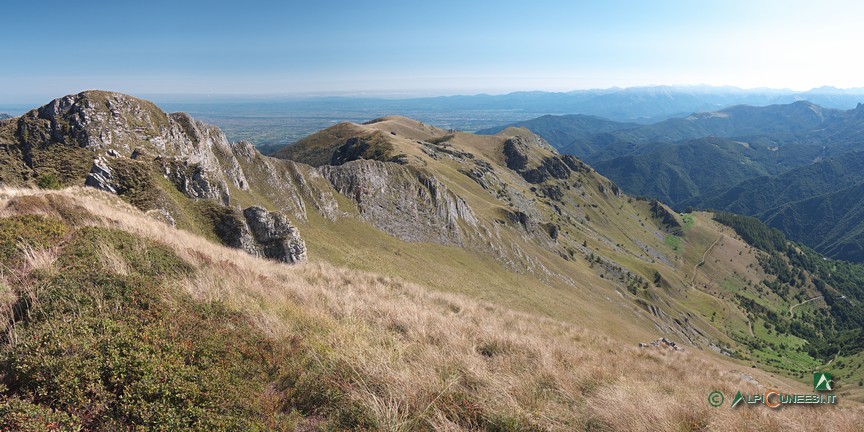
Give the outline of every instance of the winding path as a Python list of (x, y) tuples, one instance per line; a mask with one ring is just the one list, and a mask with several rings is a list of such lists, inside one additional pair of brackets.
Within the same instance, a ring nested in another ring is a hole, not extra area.
[(815, 300), (823, 298), (823, 297), (824, 296), (820, 295), (804, 301), (795, 305), (791, 306), (789, 311), (790, 317), (794, 317), (794, 308), (810, 302)]
[(690, 284), (693, 285), (695, 281), (696, 271), (699, 266), (704, 264), (706, 259), (707, 255), (710, 251), (723, 237), (722, 233), (706, 250), (703, 254), (700, 262), (694, 265), (692, 272)]

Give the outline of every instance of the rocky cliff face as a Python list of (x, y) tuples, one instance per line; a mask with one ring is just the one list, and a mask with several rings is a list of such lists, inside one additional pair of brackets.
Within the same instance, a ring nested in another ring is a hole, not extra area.
[(305, 241), (301, 237), (297, 228), (282, 214), (269, 211), (260, 207), (254, 206), (241, 210), (225, 208), (217, 217), (215, 228), (216, 233), (226, 245), (243, 250), (253, 255), (293, 264), (305, 261), (307, 257)]
[(338, 192), (354, 200), (363, 218), (382, 231), (408, 241), (421, 241), (463, 245), (463, 237), (460, 222), (476, 228), (477, 220), (473, 212), (463, 199), (450, 192), (446, 186), (433, 176), (416, 169), (398, 164), (371, 160), (359, 160), (336, 166), (320, 167), (321, 174), (329, 180)]
[[(92, 156), (91, 161), (110, 151), (112, 155), (135, 159), (144, 156), (164, 161), (166, 171), (172, 171), (172, 161), (178, 160), (187, 165), (195, 166), (225, 193), (228, 183), (243, 190), (247, 181), (231, 158), (231, 146), (219, 128), (201, 123), (182, 113), (167, 115), (152, 103), (117, 93), (90, 91), (57, 99), (42, 107), (31, 111), (18, 119), (16, 132), (27, 164), (34, 168), (44, 168), (54, 162), (52, 157), (62, 150), (78, 159)], [(80, 174), (70, 167), (74, 172), (64, 172), (63, 179), (75, 180)], [(77, 151), (85, 148), (89, 153)]]
[(95, 159), (94, 160), (92, 167), (85, 180), (85, 186), (87, 186), (114, 194), (118, 193), (119, 186), (115, 177), (112, 169), (104, 158), (100, 156)]
[(531, 146), (536, 145), (520, 135), (504, 141), (503, 152), (507, 167), (517, 172), (529, 183), (538, 184), (550, 179), (566, 179), (570, 177), (571, 171), (588, 171), (589, 169), (586, 165), (574, 157), (569, 155), (561, 156), (555, 152), (550, 156), (540, 158), (531, 156), (537, 153), (531, 150)]
[(298, 263), (306, 260), (306, 246), (297, 229), (284, 215), (275, 212), (271, 212), (261, 207), (253, 206), (244, 210), (243, 214), (250, 233), (254, 241), (255, 249), (250, 253), (289, 263)]
[[(248, 208), (242, 212), (233, 209), (231, 190), (241, 193), (249, 190), (249, 182), (242, 167), (240, 157), (251, 159), (249, 148), (232, 146), (218, 128), (197, 121), (184, 113), (166, 114), (152, 103), (121, 94), (98, 91), (89, 91), (57, 99), (13, 121), (14, 136), (7, 145), (19, 150), (24, 163), (33, 173), (22, 178), (55, 178), (64, 185), (82, 184), (122, 196), (143, 210), (154, 212), (171, 224), (186, 220), (212, 220), (208, 229), (226, 244), (246, 250), (250, 253), (289, 263), (306, 260), (305, 245), (297, 229), (281, 211), (305, 217), (305, 207), (300, 199), (292, 205), (276, 206), (275, 212), (256, 207)], [(212, 202), (215, 206), (184, 205), (165, 188), (171, 186), (190, 200)]]
[(250, 143), (242, 141), (232, 145), (232, 156), (252, 186), (251, 190), (271, 203), (273, 207), (301, 221), (307, 220), (309, 211), (316, 212), (328, 220), (335, 221), (339, 216), (349, 214), (351, 209), (340, 209), (335, 197), (337, 193), (317, 169), (304, 164), (264, 156)]

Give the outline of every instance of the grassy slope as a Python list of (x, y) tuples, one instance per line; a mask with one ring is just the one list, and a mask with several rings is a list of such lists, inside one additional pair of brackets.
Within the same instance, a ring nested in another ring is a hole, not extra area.
[(330, 163), (330, 159), (336, 148), (330, 145), (337, 140), (341, 145), (347, 139), (357, 135), (363, 133), (362, 129), (350, 123), (340, 123), (317, 134), (299, 141), (299, 142), (281, 149), (274, 155), (277, 157), (298, 160), (305, 160), (311, 165), (316, 166), (325, 165)]
[[(621, 320), (616, 310), (623, 306), (617, 301), (610, 305), (596, 300), (600, 292), (605, 296), (609, 291), (591, 289), (592, 285), (602, 286), (606, 283), (591, 271), (580, 270), (580, 290), (561, 283), (543, 283), (535, 276), (515, 273), (506, 269), (489, 257), (459, 248), (427, 243), (407, 243), (381, 233), (368, 225), (353, 219), (341, 219), (336, 222), (327, 221), (309, 210), (310, 221), (299, 224), (312, 256), (316, 255), (328, 262), (400, 277), (422, 285), (445, 291), (462, 293), (522, 310), (568, 320), (582, 325), (603, 316), (616, 335), (635, 341), (652, 336), (644, 330), (645, 321), (635, 326), (629, 319)], [(425, 161), (441, 180), (445, 181), (455, 193), (467, 199), (481, 215), (490, 218), (499, 216), (492, 210), (500, 205), (490, 194), (457, 170), (449, 160), (436, 161), (426, 158)], [(444, 131), (400, 117), (392, 117), (372, 124), (378, 130), (396, 132), (397, 151), (416, 157), (423, 155), (414, 144), (414, 140), (431, 136), (447, 136)], [(500, 140), (460, 133), (453, 143), (478, 155), (495, 155)], [(502, 235), (510, 235), (509, 242), (522, 245), (546, 265), (562, 273), (573, 273), (574, 266), (563, 264), (561, 258), (526, 242), (506, 231)], [(350, 204), (343, 202), (343, 208), (351, 208)]]
[[(758, 364), (773, 372), (790, 375), (806, 383), (806, 372), (819, 365), (800, 349), (803, 341), (791, 336), (780, 336), (762, 318), (745, 310), (740, 299), (749, 299), (772, 313), (786, 314), (794, 296), (812, 296), (812, 286), (793, 291), (783, 298), (759, 286), (761, 281), (773, 279), (762, 272), (753, 249), (711, 220), (708, 214), (695, 215), (680, 238), (659, 232), (656, 221), (651, 218), (647, 203), (609, 195), (597, 189), (602, 185), (610, 188), (608, 181), (590, 170), (576, 179), (583, 187), (582, 196), (565, 198), (567, 210), (575, 206), (586, 222), (568, 225), (555, 245), (543, 244), (511, 230), (501, 231), (500, 241), (530, 256), (543, 270), (528, 275), (513, 273), (482, 254), (446, 246), (403, 243), (354, 220), (340, 219), (336, 224), (321, 220), (309, 208), (310, 220), (300, 225), (312, 254), (334, 263), (395, 276), (438, 290), (465, 294), (518, 310), (546, 315), (582, 326), (600, 325), (606, 334), (629, 341), (644, 340), (656, 334), (655, 327), (683, 321), (700, 329), (739, 357), (742, 365)], [(365, 133), (381, 131), (397, 153), (407, 155), (412, 164), (420, 164), (471, 205), (486, 221), (500, 217), (501, 200), (461, 173), (464, 163), (451, 157), (429, 158), (416, 143), (420, 139), (456, 151), (468, 152), (494, 166), (503, 164), (500, 148), (502, 137), (480, 137), (469, 134), (448, 132), (401, 117), (388, 117), (359, 127)], [(591, 253), (646, 278), (659, 271), (663, 281), (660, 287), (650, 287), (629, 294), (608, 267), (596, 266), (583, 259), (564, 259), (554, 251), (579, 250), (580, 243), (587, 245)], [(504, 182), (528, 198), (535, 195), (512, 171), (498, 171)], [(562, 221), (551, 210), (548, 200), (533, 198), (541, 212), (540, 220)], [(645, 304), (662, 308), (667, 317), (652, 317), (649, 309), (636, 306)], [(342, 197), (339, 208), (353, 212), (351, 204)], [(825, 306), (814, 304), (812, 310), (802, 308), (802, 313), (815, 313)], [(552, 154), (538, 150), (540, 158)]]
[[(763, 272), (756, 258), (759, 253), (726, 228), (712, 221), (709, 213), (684, 216), (684, 234), (680, 236), (658, 232), (645, 202), (599, 194), (595, 186), (606, 180), (593, 173), (584, 178), (586, 194), (574, 202), (592, 222), (565, 226), (558, 246), (577, 248), (584, 241), (591, 253), (648, 279), (656, 270), (663, 279), (662, 290), (651, 286), (628, 294), (619, 280), (610, 280), (608, 270), (588, 263), (584, 259), (566, 260), (522, 238), (504, 232), (506, 242), (520, 245), (554, 274), (571, 276), (570, 280), (517, 276), (497, 267), (496, 263), (461, 250), (435, 245), (411, 245), (379, 234), (359, 224), (342, 221), (331, 226), (313, 220), (303, 229), (313, 255), (318, 248), (328, 261), (397, 276), (444, 291), (453, 291), (497, 302), (525, 311), (537, 312), (583, 325), (590, 321), (602, 323), (606, 331), (632, 341), (650, 337), (656, 325), (678, 320), (697, 327), (742, 360), (742, 364), (758, 363), (767, 369), (806, 381), (804, 373), (818, 366), (818, 362), (799, 350), (804, 342), (792, 335), (780, 336), (761, 317), (747, 313), (739, 298), (750, 299), (773, 313), (786, 314), (799, 291), (793, 290), (787, 299), (764, 289), (759, 283), (773, 278)], [(442, 132), (403, 118), (393, 117), (369, 125), (381, 131), (398, 131), (393, 141), (397, 150), (423, 159), (424, 166), (473, 206), (481, 217), (497, 217), (493, 211), (501, 201), (459, 172), (460, 163), (452, 158), (428, 159), (417, 150), (414, 139), (430, 140)], [(500, 139), (457, 133), (446, 141), (450, 149), (469, 152), (494, 164), (501, 164)], [(636, 306), (640, 301), (661, 308), (669, 316), (659, 319)], [(813, 295), (812, 287), (800, 289), (802, 297)], [(511, 186), (519, 189), (519, 180), (507, 179)], [(526, 185), (520, 192), (532, 196)], [(443, 276), (437, 268), (449, 269)], [(556, 219), (550, 212), (543, 217)]]
[[(45, 193), (29, 191), (5, 191), (2, 196), (3, 218), (34, 211), (68, 230), (59, 246), (46, 249), (37, 242), (16, 264), (4, 260), (5, 305), (27, 293), (39, 309), (51, 304), (51, 291), (33, 292), (7, 282), (12, 278), (24, 280), (62, 268), (69, 257), (82, 258), (74, 240), (86, 232), (106, 233), (81, 243), (107, 276), (150, 278), (163, 293), (148, 302), (152, 311), (172, 311), (171, 318), (151, 328), (163, 348), (199, 351), (208, 339), (186, 345), (182, 334), (159, 333), (159, 325), (219, 326), (224, 319), (209, 321), (204, 311), (222, 308), (220, 314), (236, 316), (235, 327), (214, 333), (222, 336), (210, 350), (239, 332), (262, 341), (265, 354), (289, 348), (291, 355), (254, 357), (258, 360), (226, 360), (247, 368), (270, 363), (240, 387), (219, 387), (251, 372), (227, 368), (208, 385), (182, 391), (182, 397), (220, 398), (218, 415), (203, 416), (199, 428), (232, 421), (268, 429), (369, 427), (395, 430), (480, 428), (506, 430), (533, 428), (568, 430), (592, 428), (626, 430), (733, 429), (737, 428), (853, 430), (862, 418), (853, 408), (820, 410), (820, 416), (812, 416), (809, 410), (734, 410), (709, 408), (704, 400), (709, 389), (756, 391), (742, 379), (742, 368), (696, 350), (674, 353), (662, 350), (640, 350), (604, 333), (600, 323), (579, 326), (454, 294), (439, 293), (393, 278), (317, 263), (292, 267), (260, 260), (155, 222), (106, 194), (73, 190), (53, 194), (59, 198), (31, 200), (29, 206), (7, 204)], [(99, 428), (112, 428), (105, 411), (81, 411), (86, 405), (69, 404), (54, 412), (44, 410), (57, 395), (37, 399), (20, 390), (7, 389), (0, 404), (7, 425), (87, 424)], [(159, 250), (174, 269), (189, 268), (169, 281), (154, 276), (162, 273), (142, 266), (136, 254)], [(78, 297), (66, 303), (75, 312), (65, 318), (76, 328), (98, 313), (78, 303), (87, 299)], [(785, 390), (805, 391), (807, 387), (754, 370), (745, 370), (762, 383)], [(54, 341), (60, 351), (90, 338), (73, 331), (70, 337)], [(129, 339), (123, 352), (153, 349), (147, 340)], [(184, 371), (168, 367), (160, 375), (180, 386)], [(36, 324), (17, 323), (12, 334), (31, 334)], [(128, 424), (148, 424), (131, 415), (142, 411), (132, 407), (129, 416), (120, 418)], [(4, 358), (24, 359), (21, 352), (9, 351), (8, 341), (3, 347)], [(129, 389), (146, 383), (146, 377), (127, 377)], [(206, 360), (187, 360), (187, 368), (206, 368)], [(141, 312), (130, 302), (124, 314), (127, 320)], [(60, 384), (59, 378), (43, 377), (39, 383)], [(171, 356), (147, 361), (171, 362)], [(179, 415), (179, 427), (191, 417)], [(94, 382), (113, 379), (111, 372)], [(110, 315), (99, 319), (121, 323)], [(113, 401), (108, 393), (100, 400)]]
[[(772, 278), (765, 274), (755, 257), (761, 252), (742, 241), (732, 230), (713, 221), (710, 213), (696, 213), (694, 226), (686, 235), (696, 251), (688, 261), (699, 262), (698, 254), (705, 254), (705, 264), (696, 267), (695, 287), (711, 297), (699, 295), (691, 305), (705, 317), (719, 325), (731, 336), (740, 342), (759, 341), (753, 348), (742, 347), (742, 357), (752, 359), (772, 371), (791, 373), (805, 381), (809, 376), (805, 374), (819, 366), (819, 362), (796, 350), (805, 342), (793, 335), (783, 335), (767, 329), (764, 320), (749, 316), (736, 299), (736, 295), (752, 299), (774, 313), (786, 315), (791, 305), (798, 302), (794, 298), (798, 291), (791, 292), (789, 296), (783, 297), (759, 287), (760, 281)], [(812, 287), (802, 288), (803, 295), (809, 298), (816, 294)], [(703, 252), (713, 245), (708, 253)]]
[[(512, 381), (516, 375), (526, 387), (537, 386), (544, 376), (554, 381), (555, 394), (568, 394), (564, 401), (550, 402), (542, 389), (536, 403), (521, 396), (499, 405), (500, 394), (515, 396), (522, 389), (486, 387), (487, 394), (463, 382), (470, 401), (483, 407), (477, 413), (451, 413), (440, 407), (436, 424), (416, 407), (429, 401), (428, 394), (395, 395), (379, 392), (378, 385), (392, 390), (388, 383), (417, 384), (398, 374), (356, 381), (351, 371), (344, 388), (332, 390), (350, 395), (335, 401), (320, 401), (322, 412), (311, 410), (301, 401), (287, 407), (300, 411), (289, 421), (314, 422), (315, 416), (325, 416), (327, 424), (344, 426), (339, 417), (345, 414), (354, 425), (373, 420), (376, 425), (388, 424), (440, 426), (455, 422), (465, 427), (511, 422), (516, 426), (534, 423), (561, 429), (593, 422), (624, 427), (617, 419), (597, 414), (583, 398), (595, 393), (563, 389), (570, 373), (553, 363), (539, 375), (522, 376), (518, 366), (542, 354), (536, 348), (565, 328), (606, 336), (606, 351), (657, 338), (657, 326), (672, 325), (673, 320), (686, 321), (744, 357), (769, 362), (768, 354), (778, 350), (769, 344), (748, 350), (749, 320), (732, 296), (735, 292), (782, 312), (784, 305), (749, 288), (747, 282), (758, 282), (764, 275), (742, 263), (748, 248), (731, 235), (706, 253), (722, 231), (706, 214), (695, 214), (678, 240), (659, 230), (646, 202), (611, 195), (609, 182), (590, 170), (574, 178), (580, 187), (566, 196), (567, 208), (578, 221), (565, 226), (558, 240), (509, 228), (500, 231), (499, 243), (510, 246), (508, 258), (519, 252), (534, 265), (532, 271), (517, 273), (481, 252), (449, 246), (402, 242), (352, 218), (341, 218), (335, 223), (323, 219), (311, 208), (307, 208), (308, 220), (298, 223), (309, 246), (310, 256), (319, 271), (291, 281), (298, 286), (327, 287), (337, 306), (324, 302), (311, 317), (297, 311), (296, 305), (256, 318), (267, 335), (279, 334), (271, 328), (298, 325), (318, 329), (348, 319), (338, 326), (339, 347), (350, 348), (344, 357), (316, 350), (336, 342), (318, 340), (305, 333), (301, 337), (322, 345), (309, 348), (314, 359), (326, 358), (344, 366), (362, 364), (376, 374), (379, 366), (362, 363), (394, 345), (390, 333), (376, 333), (378, 326), (404, 336), (403, 330), (419, 324), (409, 316), (393, 322), (397, 309), (375, 310), (369, 297), (357, 305), (338, 297), (354, 285), (354, 280), (371, 282), (375, 295), (384, 295), (379, 289), (391, 289), (404, 294), (406, 285), (417, 284), (408, 302), (412, 304), (419, 295), (439, 296), (430, 291), (454, 293), (459, 301), (446, 301), (442, 310), (429, 306), (429, 311), (460, 314), (468, 303), (480, 301), (460, 330), (445, 337), (447, 347), (491, 358), (508, 350), (513, 331), (532, 333), (531, 325), (517, 325), (526, 315), (533, 324), (539, 315), (551, 319), (559, 329), (531, 338), (534, 349), (520, 350), (500, 380)], [(258, 290), (274, 288), (267, 281), (289, 279), (273, 266), (260, 274), (228, 274), (235, 270), (229, 262), (246, 262), (235, 253), (214, 264), (212, 254), (201, 257), (191, 251), (208, 251), (212, 246), (190, 236), (169, 240), (162, 233), (144, 232), (148, 236), (174, 245), (179, 254), (206, 271), (207, 276), (190, 282), (189, 291), (207, 301), (246, 294), (253, 298), (230, 299), (235, 310), (248, 312), (252, 306), (265, 310), (291, 300), (261, 292), (239, 293), (231, 284), (252, 290), (244, 284), (259, 284)], [(399, 117), (384, 119), (365, 128), (386, 132), (396, 150), (423, 164), (453, 191), (467, 200), (482, 219), (500, 218), (501, 201), (460, 172), (461, 162), (453, 158), (430, 159), (415, 141), (443, 139), (448, 133)], [(500, 138), (457, 133), (445, 143), (454, 150), (467, 151), (492, 164), (501, 164)], [(610, 267), (587, 261), (587, 252), (648, 279), (657, 271), (664, 282), (629, 292)], [(188, 220), (180, 226), (206, 235), (206, 225), (194, 219), (200, 208), (165, 184), (154, 183)], [(480, 309), (492, 314), (515, 314), (511, 321), (497, 324), (492, 341), (465, 338), (478, 333)], [(425, 326), (411, 343), (426, 346), (424, 361), (434, 363), (442, 351), (440, 334), (430, 339)], [(264, 189), (253, 193), (231, 192), (237, 203), (273, 205), (280, 191)], [(537, 203), (549, 201), (536, 195), (512, 172), (498, 170), (498, 174), (517, 191)], [(738, 362), (695, 353), (722, 371), (748, 367), (750, 362)], [(385, 366), (409, 375), (425, 376), (400, 355)], [(778, 340), (756, 321), (753, 332), (764, 341), (794, 345), (794, 340)], [(549, 205), (537, 205), (541, 219), (562, 222)], [(799, 386), (754, 371), (760, 382)], [(717, 285), (693, 289), (689, 282), (695, 267), (696, 278)], [(348, 198), (337, 196), (341, 211), (357, 214)], [(547, 417), (536, 419), (528, 412), (537, 404)], [(647, 305), (660, 307), (667, 317), (653, 317)], [(466, 356), (456, 368), (463, 372), (474, 360)], [(376, 273), (370, 276), (330, 266), (335, 265)], [(657, 384), (648, 384), (633, 391), (654, 392)], [(359, 329), (352, 318), (369, 312)], [(430, 394), (444, 393), (447, 388), (422, 388)], [(610, 365), (609, 374), (630, 366)], [(354, 413), (355, 404), (344, 401), (356, 401), (365, 408)], [(341, 381), (343, 370), (336, 377), (313, 378)], [(568, 414), (561, 405), (580, 408)], [(100, 209), (105, 216), (116, 210)], [(567, 249), (580, 252), (566, 256)], [(429, 319), (448, 321), (437, 315)], [(325, 374), (332, 372), (326, 361)], [(436, 379), (426, 376), (433, 387)], [(601, 362), (599, 354), (590, 361)], [(722, 312), (722, 321), (713, 313)]]

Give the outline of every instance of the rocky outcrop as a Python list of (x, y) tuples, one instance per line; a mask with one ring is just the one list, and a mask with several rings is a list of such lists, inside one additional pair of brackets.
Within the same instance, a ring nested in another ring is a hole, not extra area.
[(515, 224), (519, 224), (525, 231), (529, 233), (533, 233), (537, 228), (538, 224), (534, 218), (525, 213), (521, 211), (505, 211), (505, 215), (509, 221)]
[[(143, 210), (173, 224), (183, 219), (186, 224), (209, 220), (214, 231), (224, 244), (244, 250), (252, 254), (290, 263), (304, 261), (306, 254), (305, 245), (296, 228), (285, 215), (254, 207), (242, 212), (231, 207), (230, 191), (244, 191), (250, 189), (243, 163), (253, 166), (262, 158), (248, 142), (232, 146), (218, 128), (197, 121), (185, 113), (167, 114), (150, 102), (111, 92), (88, 91), (57, 99), (12, 121), (14, 133), (21, 145), (23, 162), (32, 170), (56, 170), (66, 184), (81, 184), (118, 195)], [(268, 196), (273, 207), (304, 219), (306, 205), (301, 197), (300, 184), (305, 185), (308, 193), (324, 202), (326, 193), (312, 194), (313, 188), (300, 171), (286, 162), (278, 167), (264, 164), (271, 172), (250, 171), (256, 174), (256, 193)], [(160, 174), (180, 192), (191, 199), (212, 201), (212, 204), (190, 207), (179, 204), (159, 179)], [(322, 204), (323, 213), (334, 213), (335, 202)], [(333, 188), (322, 178), (320, 182), (329, 191)]]
[(668, 349), (673, 351), (682, 352), (684, 351), (684, 348), (680, 347), (677, 343), (668, 339), (664, 337), (662, 337), (650, 343), (639, 343), (639, 348), (643, 348), (656, 347)]
[(574, 172), (583, 172), (590, 173), (593, 169), (589, 166), (574, 156), (570, 155), (563, 155), (559, 157), (563, 163)]
[(362, 217), (377, 228), (406, 241), (433, 242), (445, 244), (463, 244), (463, 235), (460, 222), (473, 226), (477, 225), (477, 218), (464, 200), (453, 193), (434, 176), (412, 167), (378, 161), (360, 160), (337, 166), (320, 167), (322, 175), (329, 180), (338, 192), (350, 198), (356, 203)]
[(147, 156), (152, 158), (175, 159), (199, 166), (202, 174), (207, 176), (211, 184), (230, 183), (241, 189), (246, 188), (246, 181), (236, 162), (231, 156), (231, 146), (219, 128), (201, 123), (182, 113), (168, 115), (150, 102), (122, 94), (100, 91), (88, 91), (57, 99), (18, 118), (16, 134), (21, 142), (25, 161), (31, 167), (46, 163), (47, 156), (42, 151), (57, 146), (87, 149), (99, 154), (111, 151), (122, 157)]
[(521, 171), (520, 173), (524, 179), (530, 183), (538, 184), (543, 182), (552, 178), (559, 179), (565, 179), (570, 177), (570, 171), (567, 165), (558, 157), (547, 157), (542, 160), (541, 164), (537, 168)]
[(215, 233), (226, 245), (243, 250), (253, 255), (293, 264), (307, 261), (307, 252), (305, 242), (301, 237), (297, 228), (283, 214), (269, 211), (261, 207), (253, 206), (241, 211), (224, 207), (216, 212), (214, 223)]
[(519, 171), (526, 169), (529, 159), (529, 145), (525, 139), (519, 136), (517, 136), (505, 141), (503, 145), (503, 150), (506, 166), (512, 170)]
[(118, 193), (118, 189), (114, 175), (106, 160), (102, 156), (93, 161), (93, 164), (89, 173), (85, 181), (85, 185), (97, 189), (116, 194)]
[(227, 185), (222, 180), (221, 184), (216, 184), (201, 165), (175, 159), (164, 160), (159, 157), (162, 167), (163, 175), (173, 183), (178, 190), (190, 198), (199, 199), (210, 199), (228, 205), (230, 201), (230, 196)]
[(268, 211), (262, 207), (253, 206), (244, 210), (243, 214), (256, 245), (255, 254), (287, 263), (298, 263), (306, 260), (306, 246), (297, 229), (284, 215)]
[(497, 191), (501, 190), (505, 185), (499, 177), (490, 163), (480, 159), (474, 159), (471, 167), (467, 169), (463, 168), (458, 171), (470, 178), (486, 190)]
[(678, 221), (674, 214), (660, 202), (656, 200), (651, 200), (650, 209), (652, 216), (659, 220), (661, 225), (665, 228), (667, 232), (677, 235), (681, 235), (683, 231), (683, 227)]
[(330, 165), (340, 165), (351, 161), (363, 159), (373, 160), (388, 161), (392, 159), (393, 147), (387, 141), (380, 132), (375, 132), (369, 136), (351, 137), (335, 150), (331, 158)]
[(226, 207), (222, 207), (213, 212), (212, 216), (213, 220), (214, 232), (224, 245), (243, 250), (254, 255), (258, 255), (258, 248), (251, 234), (248, 226), (243, 215), (239, 210)]
[(546, 157), (535, 156), (531, 148), (532, 144), (528, 139), (521, 136), (516, 136), (505, 141), (503, 145), (503, 152), (506, 166), (517, 172), (529, 183), (538, 184), (550, 179), (564, 179), (569, 178), (572, 168), (569, 166), (579, 167), (574, 158), (563, 158), (557, 155)]
[(254, 146), (247, 142), (242, 141), (232, 146), (233, 157), (239, 164), (245, 177), (255, 185), (255, 192), (264, 197), (282, 212), (288, 214), (295, 220), (307, 220), (307, 210), (316, 211), (327, 219), (335, 221), (338, 216), (348, 214), (345, 210), (340, 210), (335, 197), (336, 193), (329, 181), (321, 173), (318, 169), (292, 161), (263, 156)]

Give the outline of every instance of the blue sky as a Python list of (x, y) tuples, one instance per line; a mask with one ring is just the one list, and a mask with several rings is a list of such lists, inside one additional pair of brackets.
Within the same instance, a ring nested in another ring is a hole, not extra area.
[(0, 27), (4, 62), (0, 70), (0, 103), (31, 102), (93, 87), (137, 94), (321, 94), (325, 93), (415, 95), (543, 90), (560, 91), (588, 88), (666, 84), (701, 84), (804, 89), (825, 85), (844, 87), (864, 87), (864, 66), (858, 44), (864, 40), (864, 3), (828, 1), (582, 1), (451, 1), (423, 2), (370, 0), (365, 2), (189, 1), (79, 1), (17, 1), (4, 4)]

